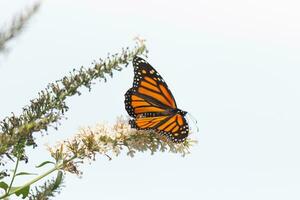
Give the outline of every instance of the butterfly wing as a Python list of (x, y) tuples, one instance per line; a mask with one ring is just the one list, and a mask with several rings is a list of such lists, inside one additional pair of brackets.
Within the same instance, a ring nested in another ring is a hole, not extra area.
[(157, 126), (156, 130), (167, 137), (171, 140), (176, 143), (183, 142), (186, 138), (187, 137), (189, 132), (189, 128), (187, 123), (183, 116), (179, 114), (174, 114), (176, 115), (171, 116), (166, 120), (162, 123)]
[(162, 107), (172, 109), (176, 109), (177, 107), (175, 100), (172, 94), (164, 80), (156, 70), (147, 62), (143, 59), (138, 57), (133, 58), (134, 74), (133, 91), (155, 103)]
[(125, 107), (127, 111), (130, 116), (135, 118), (139, 116), (157, 116), (161, 115), (166, 111), (163, 105), (161, 105), (157, 102), (154, 101), (154, 102), (150, 99), (146, 97), (146, 99), (142, 94), (142, 96), (137, 93), (136, 93), (134, 88), (132, 88), (128, 90), (125, 95)]
[(167, 116), (159, 116), (155, 117), (139, 117), (135, 119), (130, 120), (130, 122), (129, 122), (133, 128), (135, 128), (139, 130), (143, 130), (154, 129), (168, 118), (170, 118)]
[(128, 90), (125, 95), (125, 107), (129, 115), (135, 119), (130, 120), (131, 127), (143, 130), (148, 129), (156, 130), (170, 139), (174, 142), (182, 142), (187, 137), (189, 130), (188, 124), (182, 115), (177, 113), (171, 112), (177, 109), (177, 106), (174, 98), (166, 83), (156, 70), (148, 63), (144, 59), (137, 57), (133, 58), (134, 72), (134, 78), (133, 87)]
[(168, 138), (172, 141), (176, 143), (183, 142), (186, 138), (188, 135), (189, 131), (189, 127), (186, 121), (183, 116), (179, 114), (174, 114), (176, 115), (169, 116), (147, 117), (140, 117), (136, 119), (130, 121), (131, 126), (139, 130), (146, 130), (148, 129), (155, 130)]

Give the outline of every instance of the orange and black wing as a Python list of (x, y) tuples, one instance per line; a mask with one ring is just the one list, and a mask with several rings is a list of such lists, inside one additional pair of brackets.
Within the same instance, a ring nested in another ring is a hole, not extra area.
[(179, 142), (183, 142), (186, 138), (188, 135), (189, 131), (189, 127), (185, 119), (182, 115), (178, 114), (174, 114), (176, 115), (171, 116), (166, 120), (162, 123), (157, 126), (156, 129), (159, 132), (163, 135), (167, 136), (168, 138), (174, 142), (178, 143)]
[(139, 117), (143, 117), (148, 116), (148, 117), (153, 116), (157, 116), (161, 115), (166, 111), (165, 106), (162, 105), (154, 100), (150, 99), (146, 97), (142, 96), (135, 92), (135, 89), (131, 88), (126, 92), (125, 97), (125, 107), (127, 111), (130, 116), (135, 118), (139, 116)]
[(134, 74), (134, 78), (133, 87), (129, 89), (125, 95), (125, 101), (126, 109), (130, 116), (135, 117), (141, 114), (144, 116), (157, 116), (160, 112), (162, 115), (168, 110), (173, 110), (177, 109), (176, 103), (174, 98), (166, 83), (156, 70), (148, 63), (144, 59), (137, 57), (133, 58)]
[(133, 61), (134, 69), (134, 78), (133, 87), (128, 90), (125, 95), (125, 107), (129, 115), (135, 119), (130, 120), (131, 127), (144, 130), (149, 129), (155, 130), (166, 136), (174, 142), (182, 142), (187, 137), (189, 130), (187, 123), (183, 116), (180, 114), (173, 114), (177, 107), (175, 100), (172, 94), (164, 80), (159, 74), (151, 65), (141, 58), (135, 57)]
[(176, 115), (168, 116), (146, 117), (140, 117), (136, 119), (130, 121), (130, 124), (135, 128), (142, 130), (146, 130), (148, 129), (155, 130), (168, 138), (172, 141), (177, 143), (182, 142), (185, 140), (188, 135), (189, 131), (189, 127), (186, 121), (183, 116), (179, 114), (174, 114)]

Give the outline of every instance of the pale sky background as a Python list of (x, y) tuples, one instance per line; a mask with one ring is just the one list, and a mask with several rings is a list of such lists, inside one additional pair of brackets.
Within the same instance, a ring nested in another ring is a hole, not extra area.
[[(198, 120), (199, 132), (190, 136), (200, 142), (191, 149), (191, 154), (183, 158), (176, 154), (160, 153), (152, 156), (147, 153), (140, 153), (133, 159), (123, 155), (110, 161), (102, 157), (98, 157), (97, 161), (81, 168), (84, 173), (82, 179), (70, 174), (66, 175), (66, 186), (56, 200), (79, 199), (109, 199), (151, 200), (155, 199), (190, 200), (266, 200), (300, 199), (300, 162), (299, 158), (300, 146), (300, 91), (300, 22), (299, 1), (257, 0), (216, 0), (204, 1), (200, 0), (170, 1), (155, 0), (151, 1), (133, 0), (116, 1), (76, 0), (49, 0), (44, 2), (40, 10), (27, 27), (23, 34), (10, 44), (10, 53), (6, 56), (0, 56), (0, 78), (1, 104), (0, 115), (1, 119), (13, 112), (17, 113), (49, 83), (59, 79), (72, 69), (87, 66), (94, 60), (106, 56), (108, 52), (119, 52), (122, 47), (134, 45), (132, 40), (137, 34), (145, 38), (150, 52), (148, 60), (162, 75), (173, 92), (179, 107), (189, 112)], [(30, 164), (22, 169), (27, 169), (50, 157), (43, 144), (47, 143), (52, 144), (63, 139), (70, 138), (80, 126), (92, 125), (102, 121), (113, 123), (118, 116), (127, 114), (124, 108), (124, 94), (132, 84), (133, 70), (131, 64), (126, 70), (117, 73), (106, 84), (97, 82), (90, 93), (84, 88), (82, 96), (69, 99), (68, 104), (70, 108), (66, 115), (69, 119), (64, 121), (58, 131), (51, 130), (47, 136), (39, 139), (41, 145), (34, 150), (29, 150), (31, 157)], [(7, 21), (25, 6), (33, 2), (28, 0), (0, 0), (0, 25)]]

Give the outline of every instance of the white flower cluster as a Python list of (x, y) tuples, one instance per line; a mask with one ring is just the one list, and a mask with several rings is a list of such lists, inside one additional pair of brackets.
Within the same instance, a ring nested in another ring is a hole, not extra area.
[(122, 150), (126, 151), (129, 156), (133, 157), (136, 152), (144, 152), (149, 151), (153, 154), (158, 151), (163, 152), (167, 151), (180, 154), (183, 156), (189, 153), (189, 148), (195, 141), (189, 139), (182, 143), (176, 144), (170, 141), (153, 131), (141, 131), (131, 128), (126, 119), (119, 117), (114, 125), (110, 126), (105, 123), (99, 123), (93, 127), (88, 127), (80, 128), (79, 132), (75, 136), (75, 137), (67, 141), (64, 141), (54, 147), (50, 147), (49, 150), (53, 158), (55, 158), (57, 162), (65, 162), (71, 158), (75, 158), (68, 163), (64, 169), (72, 173), (80, 174), (76, 164), (81, 163), (86, 159), (94, 161), (96, 154), (104, 155), (111, 159), (112, 155), (117, 156), (121, 153)]

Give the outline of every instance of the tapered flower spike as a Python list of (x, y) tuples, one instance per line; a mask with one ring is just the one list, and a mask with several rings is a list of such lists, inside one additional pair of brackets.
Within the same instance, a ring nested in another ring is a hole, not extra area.
[(181, 154), (183, 156), (189, 153), (190, 147), (197, 141), (190, 139), (188, 139), (182, 143), (176, 144), (159, 135), (157, 132), (132, 129), (128, 123), (128, 120), (120, 117), (113, 126), (103, 123), (99, 123), (93, 127), (87, 127), (81, 128), (75, 136), (69, 140), (61, 142), (53, 147), (47, 147), (52, 157), (58, 162), (63, 162), (71, 158), (76, 157), (75, 159), (69, 162), (63, 170), (79, 175), (82, 175), (78, 167), (78, 163), (82, 163), (86, 160), (90, 161), (95, 159), (95, 155), (102, 155), (110, 159), (119, 155), (122, 151), (127, 153), (128, 156), (133, 157), (138, 152), (144, 152), (148, 151), (152, 154), (159, 152), (169, 152)]
[(4, 162), (1, 159), (5, 154), (12, 157), (16, 157), (16, 154), (20, 152), (19, 149), (25, 149), (25, 146), (36, 146), (35, 138), (32, 134), (36, 132), (47, 131), (50, 126), (57, 128), (57, 127), (65, 113), (69, 109), (66, 103), (66, 99), (77, 94), (80, 95), (79, 89), (83, 86), (91, 90), (92, 85), (96, 79), (107, 81), (107, 75), (112, 77), (113, 72), (122, 70), (122, 66), (127, 66), (129, 63), (135, 56), (147, 53), (147, 49), (142, 39), (136, 40), (136, 45), (133, 49), (127, 48), (123, 48), (121, 53), (108, 56), (106, 59), (93, 62), (91, 68), (86, 68), (82, 67), (78, 70), (73, 70), (70, 74), (55, 82), (50, 84), (43, 90), (39, 93), (37, 98), (30, 101), (30, 105), (24, 107), (21, 115), (17, 116), (13, 114), (9, 117), (7, 117), (0, 122), (0, 164)]
[(40, 6), (40, 2), (38, 2), (30, 7), (19, 14), (14, 18), (13, 19), (10, 24), (9, 24), (4, 27), (0, 28), (0, 54), (2, 50), (3, 51), (7, 50), (6, 43), (7, 45), (7, 42), (13, 39), (17, 36), (20, 35), (26, 26), (26, 25), (31, 18), (38, 10)]

